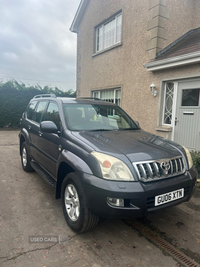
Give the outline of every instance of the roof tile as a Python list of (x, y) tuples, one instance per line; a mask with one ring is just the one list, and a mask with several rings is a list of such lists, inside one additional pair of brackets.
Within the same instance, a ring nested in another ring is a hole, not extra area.
[(183, 55), (200, 51), (200, 28), (195, 29), (191, 30), (185, 34), (169, 45), (158, 53), (155, 60), (160, 60), (175, 57)]

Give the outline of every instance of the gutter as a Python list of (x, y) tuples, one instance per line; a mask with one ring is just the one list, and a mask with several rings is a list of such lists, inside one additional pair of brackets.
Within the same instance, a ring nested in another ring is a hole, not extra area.
[(196, 63), (200, 63), (200, 51), (192, 53), (189, 54), (186, 54), (179, 56), (165, 59), (161, 60), (157, 60), (143, 65), (146, 69), (147, 67), (147, 71), (156, 71), (170, 68), (187, 65)]

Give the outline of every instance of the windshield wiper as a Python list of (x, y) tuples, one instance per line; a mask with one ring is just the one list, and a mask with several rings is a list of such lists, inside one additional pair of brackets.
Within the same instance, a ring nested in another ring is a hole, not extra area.
[(93, 129), (87, 131), (94, 131), (92, 132), (99, 131), (112, 131), (112, 129), (94, 129), (92, 130)]
[(121, 131), (134, 130), (138, 130), (140, 128), (120, 128), (119, 130)]

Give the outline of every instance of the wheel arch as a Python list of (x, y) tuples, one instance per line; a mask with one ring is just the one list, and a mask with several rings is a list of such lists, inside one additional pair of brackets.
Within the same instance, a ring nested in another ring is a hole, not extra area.
[(23, 128), (20, 133), (19, 135), (19, 139), (20, 151), (20, 157), (21, 155), (21, 147), (24, 141), (25, 143), (25, 141), (28, 142), (29, 140), (29, 135), (27, 130)]
[(61, 191), (62, 183), (66, 175), (70, 173), (75, 172), (78, 174), (80, 172), (84, 172), (92, 174), (92, 172), (90, 168), (85, 161), (84, 162), (81, 158), (69, 151), (66, 151), (64, 150), (61, 155), (59, 167), (57, 173), (56, 193), (56, 199), (62, 198), (61, 197)]
[(56, 191), (56, 197), (55, 195), (56, 199), (62, 198), (61, 197), (61, 191), (62, 183), (66, 175), (73, 172), (76, 172), (76, 169), (70, 165), (66, 162), (61, 162), (60, 166), (59, 167), (57, 176)]

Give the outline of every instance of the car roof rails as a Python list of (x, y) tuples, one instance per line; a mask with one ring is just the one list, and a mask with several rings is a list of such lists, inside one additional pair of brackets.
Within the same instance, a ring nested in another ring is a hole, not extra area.
[(42, 94), (34, 96), (34, 98), (39, 98), (48, 97), (52, 97), (56, 98), (56, 95), (54, 94)]
[(77, 97), (77, 99), (81, 99), (85, 100), (89, 99), (87, 100), (96, 100), (105, 101), (99, 98), (91, 97)]

